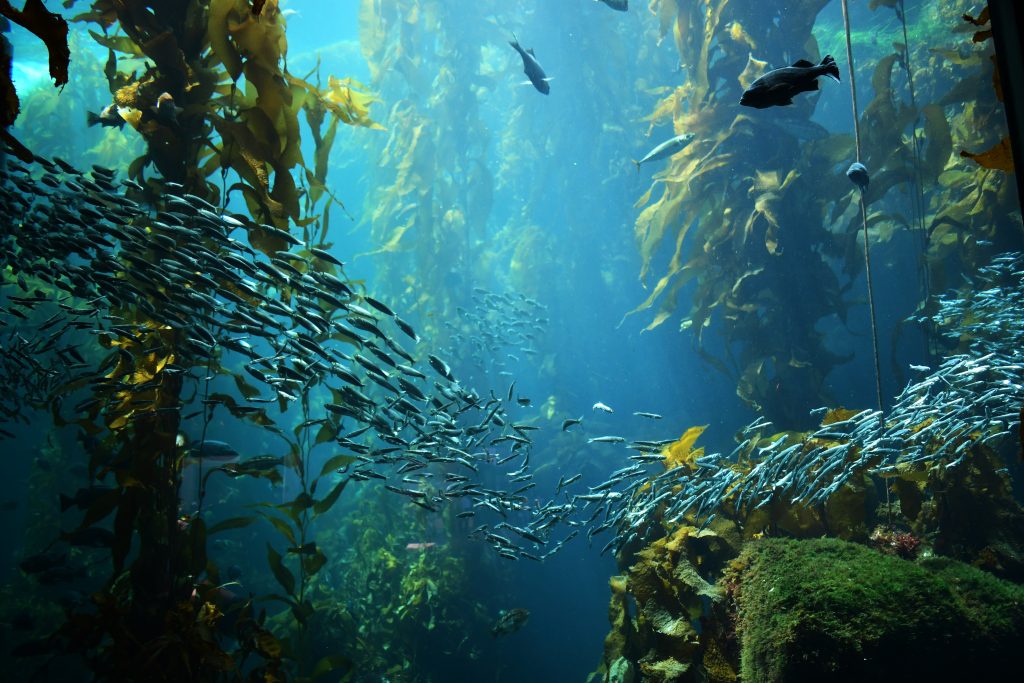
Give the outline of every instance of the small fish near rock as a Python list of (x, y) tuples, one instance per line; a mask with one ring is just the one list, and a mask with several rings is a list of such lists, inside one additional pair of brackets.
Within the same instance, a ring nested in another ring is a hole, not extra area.
[(814, 91), (819, 89), (817, 78), (822, 75), (833, 78), (836, 82), (840, 81), (838, 66), (831, 55), (826, 55), (818, 66), (802, 59), (789, 66), (773, 70), (756, 79), (744, 92), (740, 101), (740, 105), (761, 109), (773, 106), (784, 106), (792, 104), (792, 98), (802, 92)]
[(520, 45), (516, 36), (513, 33), (513, 40), (509, 43), (520, 55), (523, 61), (524, 72), (537, 90), (543, 94), (547, 95), (550, 91), (549, 79), (537, 59), (532, 48), (524, 50)]
[(528, 610), (521, 608), (515, 608), (508, 610), (503, 610), (499, 612), (499, 617), (491, 628), (492, 636), (496, 638), (500, 636), (509, 634), (519, 630), (528, 620), (530, 613)]
[(868, 190), (870, 179), (867, 169), (861, 162), (853, 162), (846, 172), (847, 177), (859, 188), (862, 193)]

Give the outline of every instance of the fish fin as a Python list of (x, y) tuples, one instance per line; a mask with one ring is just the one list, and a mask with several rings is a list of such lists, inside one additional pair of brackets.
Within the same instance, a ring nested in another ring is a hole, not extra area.
[(532, 56), (535, 57), (535, 54), (533, 48), (529, 48), (525, 50), (527, 51), (526, 52)]
[(813, 63), (805, 59), (800, 59), (792, 64), (793, 67), (809, 68), (815, 66)]
[(87, 112), (87, 126), (92, 127), (100, 124), (101, 120), (98, 114), (91, 112)]
[(830, 55), (826, 55), (822, 60), (821, 64), (819, 65), (825, 69), (824, 74), (830, 78), (834, 79), (837, 83), (840, 82), (840, 73), (834, 58)]
[(510, 46), (518, 50), (520, 49), (520, 46), (517, 38), (514, 32), (512, 32), (513, 38), (513, 40), (509, 42)]
[(640, 172), (641, 162), (637, 160), (633, 159), (632, 162), (636, 167), (636, 168), (638, 174)]

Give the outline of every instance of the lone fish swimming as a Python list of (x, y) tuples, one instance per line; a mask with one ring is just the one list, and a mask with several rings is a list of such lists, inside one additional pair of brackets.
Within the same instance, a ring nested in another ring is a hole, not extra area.
[(520, 55), (523, 61), (524, 68), (524, 72), (537, 90), (544, 94), (548, 94), (550, 90), (549, 79), (540, 65), (535, 56), (532, 48), (524, 50), (520, 45), (517, 38), (513, 32), (513, 40), (509, 43)]
[(692, 142), (695, 137), (694, 133), (683, 133), (661, 143), (648, 152), (645, 156), (638, 161), (633, 159), (639, 173), (641, 164), (666, 158), (676, 154)]
[(783, 106), (792, 104), (792, 98), (802, 92), (814, 91), (819, 89), (817, 78), (823, 75), (840, 82), (839, 71), (834, 58), (827, 54), (818, 65), (802, 59), (789, 66), (773, 70), (756, 79), (743, 93), (740, 101), (741, 105), (761, 109), (773, 106)]

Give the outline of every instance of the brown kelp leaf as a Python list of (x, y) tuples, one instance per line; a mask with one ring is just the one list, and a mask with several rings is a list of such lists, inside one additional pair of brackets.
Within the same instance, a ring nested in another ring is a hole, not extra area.
[(310, 677), (314, 681), (322, 676), (331, 673), (335, 674), (334, 679), (343, 679), (348, 672), (351, 671), (354, 665), (351, 660), (342, 655), (330, 655), (324, 657), (318, 661), (311, 672)]
[(322, 477), (326, 474), (352, 463), (358, 459), (353, 456), (344, 454), (340, 454), (331, 457), (324, 464), (318, 477)]
[(752, 54), (749, 55), (747, 64), (743, 71), (738, 77), (739, 82), (745, 90), (758, 78), (766, 73), (768, 65), (767, 61), (763, 61), (755, 59)]
[(303, 555), (300, 559), (303, 569), (307, 576), (314, 576), (327, 562), (327, 557), (319, 548), (315, 548), (312, 553)]
[(210, 526), (207, 530), (207, 535), (210, 536), (217, 533), (228, 530), (242, 528), (248, 526), (258, 519), (254, 516), (241, 516), (239, 517), (227, 518)]
[(1012, 173), (1014, 169), (1013, 159), (1008, 137), (1004, 137), (1001, 141), (991, 148), (983, 152), (975, 154), (964, 150), (960, 150), (960, 156), (971, 159), (983, 167), (1002, 171), (1008, 173)]
[(229, 38), (228, 31), (228, 16), (235, 11), (235, 0), (211, 0), (208, 14), (207, 29), (207, 35), (213, 55), (221, 61), (233, 81), (237, 81), (242, 74), (243, 64), (240, 56)]
[(328, 511), (336, 502), (349, 481), (348, 477), (338, 482), (329, 494), (323, 499), (316, 502), (313, 506), (314, 514), (319, 515)]
[(926, 146), (924, 155), (922, 172), (927, 182), (934, 182), (944, 170), (952, 150), (952, 139), (949, 124), (943, 108), (935, 104), (929, 104), (922, 109)]
[[(281, 555), (268, 543), (267, 550), (268, 563), (278, 583), (282, 586), (288, 595), (293, 595), (295, 591), (295, 580), (291, 571), (283, 564)], [(278, 655), (281, 653), (279, 643), (276, 650)]]
[(297, 545), (297, 538), (293, 529), (288, 523), (281, 519), (263, 511), (264, 518), (280, 533), (288, 540), (291, 545)]
[(57, 88), (68, 83), (68, 68), (70, 60), (70, 51), (68, 45), (68, 24), (59, 14), (49, 12), (41, 0), (26, 0), (23, 10), (17, 10), (6, 0), (0, 0), (0, 13), (40, 38), (47, 46), (49, 57), (49, 72)]
[(683, 465), (691, 469), (695, 469), (695, 461), (704, 455), (704, 447), (693, 449), (696, 441), (706, 429), (708, 425), (689, 427), (680, 438), (668, 446), (662, 451), (663, 463), (667, 470)]
[[(281, 658), (282, 648), (280, 641), (271, 633), (265, 630), (261, 630), (254, 638), (254, 643), (257, 651), (266, 659), (277, 659)], [(272, 680), (264, 675), (263, 680), (267, 681)]]
[(141, 58), (146, 55), (139, 46), (127, 36), (107, 36), (89, 29), (89, 35), (99, 44), (108, 48), (111, 52), (115, 51), (130, 55), (134, 57)]
[(962, 16), (963, 20), (979, 27), (989, 23), (990, 19), (989, 13), (989, 9), (986, 5), (976, 19), (968, 14), (964, 13)]

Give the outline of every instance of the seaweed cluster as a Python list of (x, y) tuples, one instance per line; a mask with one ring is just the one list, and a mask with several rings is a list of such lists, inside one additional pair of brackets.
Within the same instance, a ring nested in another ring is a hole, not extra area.
[[(48, 413), (58, 434), (73, 434), (82, 448), (68, 462), (81, 466), (90, 486), (69, 495), (65, 523), (82, 510), (77, 525), (25, 560), (22, 568), (40, 582), (86, 580), (92, 596), (69, 603), (62, 624), (20, 644), (16, 653), (48, 666), (66, 654), (99, 679), (216, 680), (240, 676), (273, 680), (341, 673), (352, 665), (344, 654), (311, 647), (310, 621), (333, 600), (316, 577), (330, 565), (322, 520), (352, 481), (386, 480), (390, 498), (435, 513), (457, 498), (497, 517), (521, 509), (548, 535), (568, 510), (535, 510), (527, 506), (529, 438), (504, 426), (504, 400), (484, 400), (458, 383), (446, 363), (430, 353), (421, 365), (397, 340), (420, 338), (411, 326), (349, 279), (326, 239), (331, 196), (324, 184), (331, 142), (340, 123), (373, 127), (366, 110), (371, 100), (348, 81), (330, 79), (325, 90), (286, 73), (283, 19), (275, 2), (99, 2), (77, 18), (102, 27), (93, 37), (108, 49), (107, 76), (118, 113), (145, 139), (146, 152), (129, 165), (127, 179), (100, 165), (85, 172), (64, 160), (31, 156), (32, 168), (11, 162), (2, 179), (5, 338), (0, 387), (23, 400), (3, 405), (4, 436), (18, 436), (24, 425)], [(229, 572), (212, 559), (213, 544), (258, 522), (273, 532), (265, 552), (277, 614), (224, 588)], [(239, 517), (205, 499), (212, 479), (290, 481), (283, 500), (266, 500)], [(231, 454), (230, 446), (209, 438), (226, 419), (277, 442), (269, 454), (218, 463), (214, 449)], [(402, 588), (406, 610), (429, 603), (423, 562)], [(315, 164), (307, 169), (299, 153), (301, 112), (316, 143)], [(495, 474), (519, 458), (515, 491), (493, 487)], [(438, 463), (449, 471), (443, 485), (416, 471)], [(248, 214), (225, 212), (229, 194), (240, 193)], [(187, 467), (199, 467), (197, 492), (182, 489)], [(505, 538), (499, 552), (516, 556)], [(491, 488), (474, 482), (487, 475)]]
[[(845, 324), (853, 287), (863, 266), (858, 234), (857, 194), (842, 175), (853, 154), (850, 135), (831, 133), (811, 122), (817, 98), (811, 97), (784, 112), (766, 116), (735, 106), (743, 88), (794, 49), (815, 62), (821, 57), (811, 31), (824, 0), (810, 0), (789, 5), (781, 16), (755, 3), (660, 0), (651, 4), (660, 24), (660, 36), (673, 38), (688, 80), (660, 99), (650, 116), (652, 127), (669, 121), (675, 133), (694, 132), (698, 139), (678, 154), (637, 203), (636, 236), (642, 258), (641, 281), (658, 277), (647, 298), (630, 313), (655, 310), (647, 330), (673, 319), (686, 296), (691, 300), (679, 326), (693, 334), (696, 350), (711, 364), (736, 380), (739, 398), (775, 422), (798, 425), (816, 402), (828, 401), (823, 382), (830, 371), (851, 358), (830, 350), (820, 324), (834, 315)], [(993, 80), (972, 70), (991, 66), (982, 49), (986, 34), (980, 31), (969, 46), (953, 50), (897, 42), (893, 54), (871, 55), (873, 96), (860, 118), (865, 163), (873, 179), (864, 197), (872, 242), (884, 243), (905, 232), (920, 246), (921, 305), (961, 272), (972, 272), (994, 252), (981, 246), (995, 238), (1001, 250), (1020, 247), (1011, 178), (994, 163), (971, 167), (950, 156), (956, 146), (971, 148), (986, 144), (989, 131), (1002, 129), (1000, 106), (990, 91)], [(940, 21), (957, 15), (951, 2), (931, 8)], [(907, 208), (894, 190), (909, 188), (916, 199)], [(789, 292), (803, 291), (799, 307), (790, 303)], [(902, 21), (902, 3), (873, 3), (894, 8)]]
[(639, 477), (623, 489), (611, 489), (587, 505), (608, 504), (620, 534), (607, 548), (617, 551), (637, 540), (654, 519), (663, 519), (671, 525), (695, 518), (707, 526), (720, 512), (742, 520), (762, 508), (823, 505), (847, 486), (864, 487), (865, 477), (911, 481), (928, 480), (930, 473), (955, 470), (983, 450), (982, 460), (999, 460), (991, 449), (1011, 434), (1020, 423), (1019, 407), (1024, 400), (1024, 370), (1019, 351), (1023, 340), (1019, 327), (1024, 315), (1024, 261), (1019, 253), (997, 256), (992, 265), (982, 269), (972, 287), (959, 296), (942, 297), (932, 323), (952, 338), (965, 340), (965, 353), (948, 356), (935, 371), (922, 366), (917, 370), (923, 377), (908, 384), (887, 412), (818, 409), (815, 413), (825, 415), (819, 428), (802, 433), (785, 432), (769, 435), (771, 425), (761, 418), (740, 430), (740, 443), (729, 456), (691, 451), (700, 431), (691, 431), (665, 452), (665, 472), (648, 480)]

